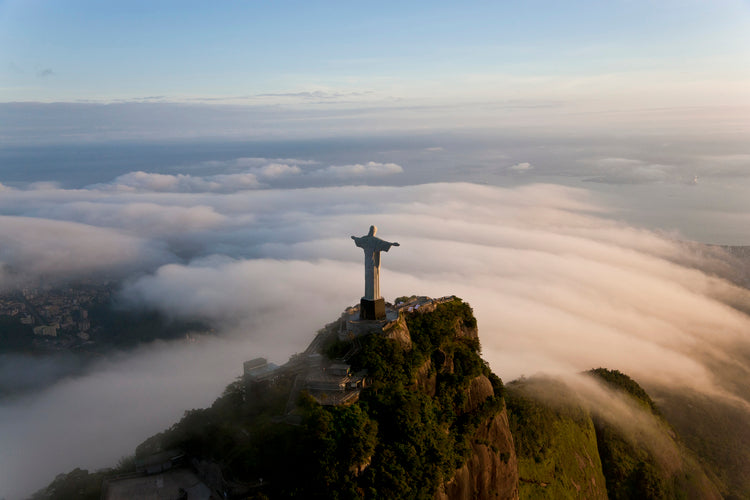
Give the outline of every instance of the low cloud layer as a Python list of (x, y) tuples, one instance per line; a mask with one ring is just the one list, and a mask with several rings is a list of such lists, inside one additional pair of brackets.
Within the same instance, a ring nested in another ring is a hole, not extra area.
[(533, 169), (533, 166), (528, 162), (522, 162), (509, 166), (508, 169), (509, 171), (517, 173), (523, 173), (529, 171)]
[(139, 171), (123, 175), (115, 179), (111, 187), (116, 190), (134, 191), (173, 192), (224, 192), (245, 190), (261, 187), (256, 174), (252, 173), (219, 175), (215, 176), (199, 177), (184, 174), (172, 175), (153, 173)]
[[(262, 159), (242, 158), (229, 162), (207, 162), (199, 166), (203, 169), (210, 168), (233, 172), (210, 175), (174, 174), (155, 173), (140, 171), (132, 172), (119, 176), (109, 183), (92, 186), (95, 190), (137, 193), (142, 192), (169, 193), (232, 193), (261, 188), (267, 188), (286, 181), (326, 184), (327, 183), (338, 184), (342, 182), (362, 180), (404, 173), (403, 167), (394, 163), (381, 163), (372, 161), (362, 164), (320, 166), (313, 162), (298, 162), (284, 163)], [(246, 164), (255, 165), (248, 168), (240, 168)]]
[(650, 163), (641, 160), (625, 158), (605, 158), (596, 161), (594, 170), (598, 172), (596, 176), (587, 179), (592, 182), (597, 182), (617, 184), (634, 184), (673, 181), (677, 170), (675, 166)]
[[(382, 256), (381, 290), (389, 301), (400, 295), (459, 295), (472, 305), (478, 318), (484, 357), (504, 380), (537, 373), (568, 374), (599, 366), (622, 370), (644, 384), (690, 389), (718, 397), (746, 400), (729, 382), (723, 367), (731, 366), (733, 377), (750, 374), (738, 353), (748, 345), (750, 298), (748, 291), (721, 277), (732, 273), (731, 258), (718, 249), (687, 245), (607, 218), (609, 209), (584, 190), (542, 184), (515, 188), (498, 188), (465, 183), (430, 184), (404, 187), (333, 186), (304, 189), (213, 189), (193, 182), (222, 182), (208, 175), (147, 177), (134, 174), (85, 189), (6, 190), (0, 200), (0, 234), (11, 235), (0, 258), (4, 268), (28, 275), (67, 275), (138, 262), (141, 272), (127, 281), (119, 297), (133, 307), (157, 307), (174, 317), (209, 319), (220, 327), (220, 336), (194, 344), (160, 343), (100, 363), (90, 375), (64, 380), (43, 392), (0, 405), (0, 494), (12, 497), (43, 485), (57, 473), (79, 467), (95, 468), (113, 464), (145, 438), (177, 420), (185, 409), (208, 405), (241, 369), (242, 360), (264, 355), (279, 364), (306, 347), (315, 331), (362, 295), (362, 254), (348, 236), (365, 234), (371, 223), (379, 226), (379, 236), (402, 244)], [(267, 169), (265, 180), (276, 174), (305, 175), (309, 168), (322, 174), (331, 166), (298, 165), (299, 173), (268, 164), (235, 166), (246, 169)], [(348, 175), (397, 173), (397, 165), (364, 163), (339, 168)]]
[(339, 178), (379, 176), (403, 173), (403, 168), (395, 163), (380, 163), (371, 161), (365, 164), (360, 164), (335, 166), (330, 166), (316, 172), (316, 175), (327, 176), (331, 176)]
[(0, 290), (6, 290), (10, 287), (38, 284), (39, 280), (73, 279), (97, 273), (120, 277), (126, 271), (134, 271), (167, 261), (170, 257), (159, 243), (104, 227), (95, 227), (75, 222), (23, 217), (0, 216)]

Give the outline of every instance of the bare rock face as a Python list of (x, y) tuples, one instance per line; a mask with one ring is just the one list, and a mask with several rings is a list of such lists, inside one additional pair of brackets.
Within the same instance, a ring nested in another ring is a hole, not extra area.
[(435, 495), (435, 500), (481, 500), (518, 499), (518, 472), (516, 455), (508, 421), (507, 412), (503, 410), (479, 426), (471, 440), (472, 453), (465, 464), (457, 470), (453, 478), (442, 486)]
[(425, 394), (431, 397), (434, 397), (436, 393), (437, 377), (437, 373), (431, 373), (432, 361), (428, 359), (417, 372), (416, 377), (416, 383), (418, 388)]
[(388, 325), (382, 332), (385, 337), (396, 341), (406, 350), (410, 350), (412, 346), (412, 339), (403, 316), (399, 315), (398, 320)]
[(494, 390), (490, 381), (486, 376), (480, 375), (472, 380), (469, 388), (468, 401), (468, 411), (472, 411), (488, 398), (494, 396)]

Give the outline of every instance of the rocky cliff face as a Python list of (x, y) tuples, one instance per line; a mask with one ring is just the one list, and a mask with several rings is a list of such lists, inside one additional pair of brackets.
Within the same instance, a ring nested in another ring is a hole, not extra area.
[[(506, 410), (504, 406), (500, 411), (480, 422), (473, 434), (469, 438), (471, 452), (466, 461), (454, 474), (452, 478), (441, 486), (435, 496), (435, 500), (457, 500), (514, 499), (518, 498), (518, 473), (517, 460)], [(467, 409), (474, 411), (495, 394), (492, 384), (484, 374), (471, 379), (467, 393)], [(468, 332), (457, 325), (456, 334), (460, 337), (476, 338), (476, 333)]]
[[(469, 437), (469, 452), (462, 466), (455, 471), (449, 480), (440, 485), (435, 495), (435, 500), (453, 500), (518, 499), (518, 465), (506, 410), (504, 406), (500, 409), (483, 419)], [(455, 370), (454, 355), (442, 349), (436, 349), (431, 358), (416, 371), (416, 383), (420, 390), (432, 397), (436, 395), (438, 375), (452, 375)], [(488, 377), (483, 374), (471, 379), (466, 388), (465, 411), (472, 412), (480, 408), (483, 403), (496, 396), (493, 386)], [(478, 343), (479, 337), (476, 324), (455, 318), (451, 322), (452, 338)], [(420, 309), (420, 314), (432, 314), (438, 306), (431, 304)], [(401, 332), (408, 333), (408, 329), (403, 328)]]
[(441, 486), (435, 496), (435, 500), (468, 500), (513, 499), (519, 498), (518, 485), (518, 464), (508, 421), (507, 413), (504, 408), (501, 412), (489, 418), (479, 426), (471, 438), (471, 452), (465, 464), (457, 470), (452, 478)]
[[(453, 472), (452, 476), (441, 484), (435, 493), (434, 500), (455, 500), (518, 499), (518, 471), (516, 455), (506, 410), (503, 405), (482, 419), (467, 439), (469, 447), (463, 464)], [(455, 352), (439, 347), (433, 351), (431, 356), (416, 372), (416, 387), (430, 397), (435, 397), (438, 392), (440, 377), (456, 374)], [(462, 410), (468, 413), (477, 411), (484, 403), (502, 394), (496, 394), (492, 383), (484, 373), (471, 379), (464, 388), (465, 396)], [(451, 340), (464, 341), (479, 347), (479, 334), (475, 321), (465, 321), (457, 316), (446, 321)], [(400, 321), (389, 337), (411, 347), (413, 343), (406, 321)], [(414, 314), (425, 315), (434, 314), (440, 307), (440, 301), (430, 301), (418, 309)]]

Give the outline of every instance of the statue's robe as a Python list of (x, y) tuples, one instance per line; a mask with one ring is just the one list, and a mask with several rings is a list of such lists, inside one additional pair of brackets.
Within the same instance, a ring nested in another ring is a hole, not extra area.
[(394, 244), (373, 236), (368, 235), (360, 237), (352, 237), (356, 245), (364, 250), (365, 278), (365, 293), (363, 298), (369, 300), (375, 300), (381, 298), (379, 284), (380, 252), (383, 251), (387, 252)]

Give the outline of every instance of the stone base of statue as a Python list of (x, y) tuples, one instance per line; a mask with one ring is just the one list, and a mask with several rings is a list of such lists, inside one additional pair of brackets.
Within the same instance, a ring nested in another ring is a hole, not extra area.
[(381, 298), (373, 300), (362, 298), (360, 302), (360, 320), (381, 320), (386, 318), (385, 304), (385, 300)]

